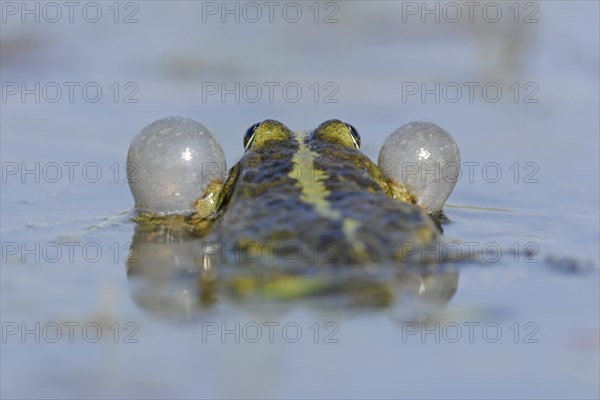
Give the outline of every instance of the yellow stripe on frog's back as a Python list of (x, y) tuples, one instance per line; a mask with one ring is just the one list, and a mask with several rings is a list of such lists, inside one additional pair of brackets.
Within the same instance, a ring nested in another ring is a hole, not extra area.
[(365, 255), (365, 248), (363, 244), (356, 236), (356, 231), (361, 225), (360, 221), (350, 218), (344, 218), (341, 212), (332, 208), (331, 203), (327, 198), (331, 193), (323, 182), (330, 176), (327, 172), (323, 170), (315, 168), (314, 160), (320, 155), (312, 150), (304, 143), (305, 136), (303, 132), (295, 132), (295, 138), (298, 143), (298, 149), (292, 158), (293, 168), (288, 174), (288, 178), (296, 180), (295, 186), (301, 189), (300, 199), (304, 202), (313, 206), (315, 210), (321, 217), (342, 222), (342, 231), (348, 242), (352, 244), (354, 250), (357, 256)]
[(301, 132), (295, 132), (295, 137), (298, 143), (299, 147), (292, 159), (293, 166), (291, 171), (287, 174), (289, 178), (296, 180), (295, 186), (301, 189), (300, 199), (304, 202), (312, 205), (320, 216), (334, 220), (340, 220), (342, 216), (340, 211), (332, 209), (331, 204), (327, 199), (330, 193), (323, 181), (330, 176), (323, 170), (317, 170), (314, 166), (314, 161), (319, 154), (309, 149), (304, 142), (304, 134)]

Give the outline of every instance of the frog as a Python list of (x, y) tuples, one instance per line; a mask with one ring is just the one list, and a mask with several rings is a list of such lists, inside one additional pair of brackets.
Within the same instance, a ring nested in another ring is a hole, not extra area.
[[(188, 201), (185, 211), (168, 209), (164, 212), (146, 207), (139, 189), (130, 183), (139, 212), (136, 222), (177, 228), (192, 232), (202, 240), (202, 252), (220, 264), (243, 264), (261, 267), (290, 268), (301, 271), (317, 266), (348, 266), (361, 267), (386, 264), (426, 263), (429, 250), (443, 241), (439, 210), (433, 210), (419, 200), (429, 196), (412, 189), (419, 186), (400, 181), (382, 167), (387, 165), (380, 152), (379, 167), (360, 150), (361, 136), (352, 125), (337, 119), (327, 120), (310, 132), (293, 131), (279, 121), (268, 119), (251, 126), (243, 136), (244, 155), (229, 171), (205, 183)], [(159, 179), (173, 180), (173, 174), (161, 179), (160, 173), (144, 172), (144, 161), (131, 150), (141, 146), (133, 141), (128, 157), (129, 165), (135, 165), (139, 176), (150, 175), (149, 181), (135, 180), (138, 185), (156, 185)], [(427, 131), (423, 125), (415, 124), (394, 132), (405, 142), (405, 129)], [(451, 157), (458, 158), (458, 149), (450, 136)], [(181, 152), (183, 158), (193, 157), (194, 146)], [(168, 186), (171, 193), (179, 200), (183, 191)], [(419, 159), (431, 152), (422, 147), (415, 153)], [(163, 171), (166, 157), (159, 157), (160, 167), (153, 171)], [(181, 184), (185, 190), (197, 183), (198, 179)], [(441, 194), (442, 204), (450, 193)], [(144, 134), (151, 135), (152, 127)], [(176, 125), (183, 121), (170, 121)]]

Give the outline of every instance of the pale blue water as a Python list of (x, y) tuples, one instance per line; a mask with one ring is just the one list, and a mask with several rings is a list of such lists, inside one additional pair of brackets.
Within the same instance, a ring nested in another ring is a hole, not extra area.
[[(597, 2), (522, 2), (516, 24), (513, 3), (499, 3), (503, 14), (497, 23), (486, 22), (477, 8), (471, 24), (463, 7), (462, 24), (433, 20), (433, 15), (421, 24), (418, 2), (319, 2), (319, 23), (315, 23), (313, 2), (299, 3), (303, 13), (298, 23), (287, 22), (276, 9), (274, 23), (269, 23), (266, 9), (257, 24), (202, 13), (219, 2), (122, 2), (116, 24), (113, 3), (98, 3), (103, 15), (98, 23), (87, 22), (77, 7), (71, 24), (65, 7), (58, 22), (48, 3), (39, 3), (40, 23), (31, 14), (21, 23), (21, 3), (3, 2), (1, 33), (1, 139), (2, 175), (1, 208), (2, 263), (1, 276), (1, 396), (8, 398), (123, 397), (243, 398), (366, 397), (476, 398), (599, 398), (599, 383), (599, 27)], [(171, 285), (163, 281), (167, 268), (145, 271), (140, 279), (127, 275), (125, 261), (135, 228), (123, 214), (134, 205), (125, 179), (125, 158), (130, 141), (147, 123), (172, 114), (198, 119), (219, 138), (230, 166), (242, 155), (242, 134), (252, 123), (276, 117), (293, 129), (311, 129), (333, 116), (352, 123), (361, 132), (364, 152), (375, 160), (386, 135), (411, 120), (433, 121), (454, 135), (461, 151), (463, 174), (444, 209), (451, 220), (444, 234), (480, 248), (498, 245), (505, 251), (496, 263), (460, 264), (456, 292), (445, 306), (433, 311), (431, 333), (413, 331), (412, 318), (421, 312), (408, 283), (400, 303), (385, 309), (332, 308), (327, 302), (239, 303), (222, 297), (211, 311), (199, 310), (193, 284), (186, 277)], [(207, 93), (224, 82), (230, 89), (240, 82), (240, 98)], [(422, 96), (421, 85), (433, 90), (437, 81), (441, 90)], [(535, 250), (529, 258), (506, 249)], [(301, 87), (302, 97), (292, 103), (293, 88)], [(89, 102), (98, 86), (103, 92), (98, 102)], [(497, 86), (503, 91), (497, 103), (490, 100)], [(333, 10), (338, 23), (321, 22)], [(273, 102), (269, 101), (267, 87), (276, 83)], [(263, 89), (261, 99), (251, 103), (257, 86)], [(132, 12), (138, 23), (121, 23)], [(468, 85), (476, 84), (474, 98), (469, 100)], [(33, 91), (21, 98), (21, 83)], [(68, 85), (75, 87), (72, 103), (68, 96)], [(56, 86), (62, 87), (62, 96), (56, 100)], [(539, 22), (523, 23), (527, 15)]]

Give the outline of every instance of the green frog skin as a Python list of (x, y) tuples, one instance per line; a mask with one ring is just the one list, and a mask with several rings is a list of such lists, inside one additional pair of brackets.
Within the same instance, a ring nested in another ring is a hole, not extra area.
[[(260, 253), (260, 262), (281, 263), (282, 259), (292, 259), (296, 265), (327, 263), (347, 264), (351, 265), (392, 262), (405, 262), (414, 250), (431, 244), (440, 236), (440, 232), (429, 215), (414, 203), (414, 198), (398, 186), (390, 185), (376, 165), (359, 150), (360, 138), (354, 127), (337, 120), (326, 121), (308, 135), (302, 132), (292, 132), (279, 121), (267, 120), (250, 128), (245, 139), (246, 153), (232, 169), (224, 185), (210, 219), (214, 221), (204, 240), (225, 247), (221, 253), (227, 255), (244, 249)], [(206, 214), (206, 199), (214, 197), (212, 191), (196, 204)], [(202, 224), (207, 218), (195, 216), (196, 224)]]

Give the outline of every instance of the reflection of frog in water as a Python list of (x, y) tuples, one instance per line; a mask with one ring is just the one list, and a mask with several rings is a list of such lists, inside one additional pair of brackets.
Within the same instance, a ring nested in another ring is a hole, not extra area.
[(127, 261), (127, 274), (132, 298), (139, 307), (161, 318), (173, 319), (202, 317), (217, 304), (227, 307), (232, 305), (237, 309), (249, 308), (253, 313), (267, 305), (271, 318), (276, 316), (271, 313), (288, 309), (294, 301), (302, 300), (304, 304), (314, 307), (316, 311), (335, 311), (358, 309), (388, 309), (394, 318), (405, 319), (420, 318), (446, 304), (454, 295), (458, 287), (459, 273), (458, 268), (436, 265), (406, 266), (392, 265), (344, 274), (338, 269), (323, 266), (292, 271), (288, 268), (263, 273), (263, 268), (239, 268), (213, 263), (213, 257), (204, 255), (199, 240), (192, 234), (184, 234), (179, 230), (173, 233), (156, 225), (138, 224), (135, 229), (131, 251)]
[[(153, 152), (164, 144), (153, 136), (157, 128), (146, 130), (132, 144), (129, 155), (130, 165), (136, 165), (136, 179), (130, 179), (137, 207), (140, 212), (135, 243), (156, 245), (156, 232), (178, 232), (177, 237), (191, 236), (199, 239), (193, 242), (195, 267), (202, 277), (199, 281), (205, 295), (214, 289), (213, 284), (225, 266), (242, 265), (248, 268), (227, 273), (227, 290), (240, 294), (260, 291), (281, 298), (292, 298), (309, 294), (352, 290), (356, 294), (369, 294), (378, 302), (387, 304), (386, 283), (370, 276), (376, 266), (389, 265), (424, 264), (423, 251), (441, 241), (441, 232), (428, 211), (439, 212), (453, 185), (432, 200), (431, 188), (419, 189), (419, 183), (400, 182), (394, 172), (383, 175), (398, 163), (384, 147), (380, 156), (380, 169), (359, 150), (361, 138), (353, 127), (337, 120), (326, 121), (310, 134), (294, 133), (278, 121), (268, 120), (250, 127), (244, 138), (245, 155), (229, 172), (226, 180), (216, 179), (205, 183), (184, 209), (170, 209), (169, 199), (160, 206), (140, 185), (160, 186), (161, 179), (169, 180), (169, 195), (176, 194), (175, 200), (181, 204), (181, 192), (175, 182), (186, 173), (164, 173), (164, 166), (153, 164), (167, 162), (168, 158), (159, 156), (146, 161), (140, 151)], [(426, 159), (437, 150), (458, 163), (458, 150), (450, 136), (431, 124), (411, 125), (427, 133), (422, 147), (413, 155), (409, 154), (399, 162)], [(181, 158), (194, 159), (194, 146), (187, 144)], [(128, 261), (130, 274), (140, 272), (139, 267)], [(323, 274), (328, 268), (338, 271), (326, 279)], [(208, 158), (205, 151), (204, 162), (223, 162), (218, 158)], [(200, 145), (214, 146), (209, 135)], [(406, 143), (404, 131), (399, 140), (387, 140), (396, 143)], [(346, 274), (358, 269), (361, 279)], [(169, 119), (172, 124), (182, 123), (182, 119)], [(439, 158), (431, 157), (430, 163), (439, 162)], [(212, 154), (222, 154), (220, 148)], [(173, 211), (183, 215), (173, 216)]]

